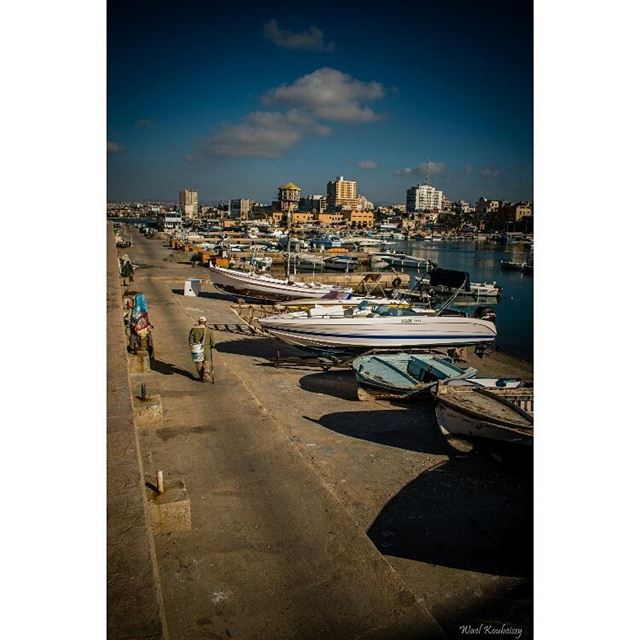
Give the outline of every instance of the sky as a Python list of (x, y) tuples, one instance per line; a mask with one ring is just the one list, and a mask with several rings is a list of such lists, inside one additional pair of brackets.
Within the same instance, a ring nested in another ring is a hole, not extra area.
[(428, 167), (429, 183), (444, 191), (449, 199), (475, 202), (481, 196), (515, 201), (532, 199), (533, 124), (532, 120), (533, 82), (532, 4), (527, 0), (423, 1), (263, 2), (236, 0), (135, 1), (108, 0), (107, 139), (109, 200), (177, 200), (180, 188), (195, 188), (202, 203), (242, 197), (270, 203), (275, 198), (278, 186), (291, 180), (302, 188), (302, 194), (326, 194), (326, 183), (339, 175), (358, 181), (358, 191), (376, 203), (404, 203), (406, 188), (424, 182)]

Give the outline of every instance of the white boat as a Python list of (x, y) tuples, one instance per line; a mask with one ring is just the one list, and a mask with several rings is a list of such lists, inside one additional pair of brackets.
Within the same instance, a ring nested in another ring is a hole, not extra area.
[(291, 255), (291, 264), (293, 268), (297, 270), (314, 271), (323, 271), (324, 267), (324, 258), (314, 254), (308, 253), (297, 253)]
[(373, 254), (376, 263), (380, 263), (382, 262), (395, 267), (400, 267), (420, 269), (431, 270), (433, 263), (429, 260), (403, 253), (388, 252), (390, 253), (377, 253)]
[(345, 255), (334, 255), (324, 260), (324, 267), (329, 270), (352, 271), (358, 267), (358, 259)]
[(477, 318), (454, 316), (430, 316), (418, 314), (410, 309), (378, 305), (364, 316), (357, 314), (337, 317), (329, 314), (318, 317), (299, 317), (304, 314), (289, 313), (259, 319), (262, 328), (270, 334), (291, 345), (316, 350), (358, 350), (470, 345), (495, 341), (497, 333), (495, 324)]
[(289, 280), (278, 279), (266, 274), (250, 274), (215, 266), (210, 263), (209, 270), (212, 283), (226, 289), (230, 289), (237, 292), (244, 292), (264, 294), (268, 297), (281, 298), (321, 298), (333, 292), (351, 293), (352, 289), (328, 285), (296, 282)]
[(436, 416), (440, 429), (445, 436), (459, 436), (463, 438), (482, 438), (512, 444), (531, 446), (533, 442), (533, 387), (526, 386), (520, 381), (478, 378), (470, 380), (451, 380), (441, 383), (432, 391), (436, 404)]

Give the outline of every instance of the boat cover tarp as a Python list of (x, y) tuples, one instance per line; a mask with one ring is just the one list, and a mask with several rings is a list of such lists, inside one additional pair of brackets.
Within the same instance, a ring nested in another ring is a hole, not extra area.
[(453, 289), (457, 289), (465, 284), (464, 291), (470, 291), (470, 278), (468, 272), (438, 268), (435, 268), (430, 273), (430, 286), (444, 286)]

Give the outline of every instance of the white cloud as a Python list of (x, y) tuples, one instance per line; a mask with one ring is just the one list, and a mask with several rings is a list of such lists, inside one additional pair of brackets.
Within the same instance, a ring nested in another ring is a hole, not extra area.
[(327, 127), (318, 125), (304, 113), (294, 109), (285, 112), (273, 111), (258, 111), (250, 113), (237, 124), (224, 123), (205, 141), (205, 152), (211, 155), (222, 157), (255, 157), (278, 158), (296, 144), (309, 132), (319, 135), (327, 135), (332, 131)]
[(379, 168), (382, 165), (371, 160), (364, 160), (362, 161), (358, 161), (355, 163), (359, 168), (368, 170), (375, 169)]
[(289, 49), (297, 49), (328, 52), (333, 51), (334, 47), (333, 43), (324, 43), (324, 33), (315, 26), (311, 26), (308, 30), (297, 32), (290, 30), (280, 28), (276, 19), (274, 17), (264, 25), (263, 30), (265, 38), (277, 46)]
[(405, 167), (394, 171), (393, 175), (398, 176), (407, 176), (412, 175), (422, 177), (426, 177), (427, 173), (431, 176), (440, 174), (445, 171), (446, 165), (442, 162), (433, 162), (429, 161), (418, 164), (415, 168)]
[(107, 141), (107, 152), (110, 153), (117, 153), (123, 150), (123, 146), (120, 144), (111, 141)]
[(370, 122), (381, 117), (368, 106), (361, 104), (365, 101), (372, 101), (382, 98), (386, 91), (380, 82), (363, 82), (335, 69), (324, 67), (300, 78), (291, 84), (283, 84), (267, 92), (263, 97), (263, 103), (270, 105), (278, 105), (303, 109), (315, 118), (343, 122)]

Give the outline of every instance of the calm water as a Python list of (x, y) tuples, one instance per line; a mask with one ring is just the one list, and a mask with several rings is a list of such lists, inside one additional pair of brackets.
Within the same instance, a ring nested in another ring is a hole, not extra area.
[[(419, 241), (404, 241), (395, 245), (394, 249), (434, 261), (442, 268), (459, 270), (469, 272), (472, 282), (495, 282), (503, 288), (500, 302), (495, 306), (497, 318), (498, 334), (496, 344), (503, 351), (528, 361), (533, 362), (533, 276), (515, 272), (501, 271), (500, 263), (503, 258), (522, 262), (526, 261), (530, 250), (524, 247), (507, 247), (486, 243), (462, 242), (449, 242), (435, 243)], [(406, 270), (414, 275), (416, 271)]]

